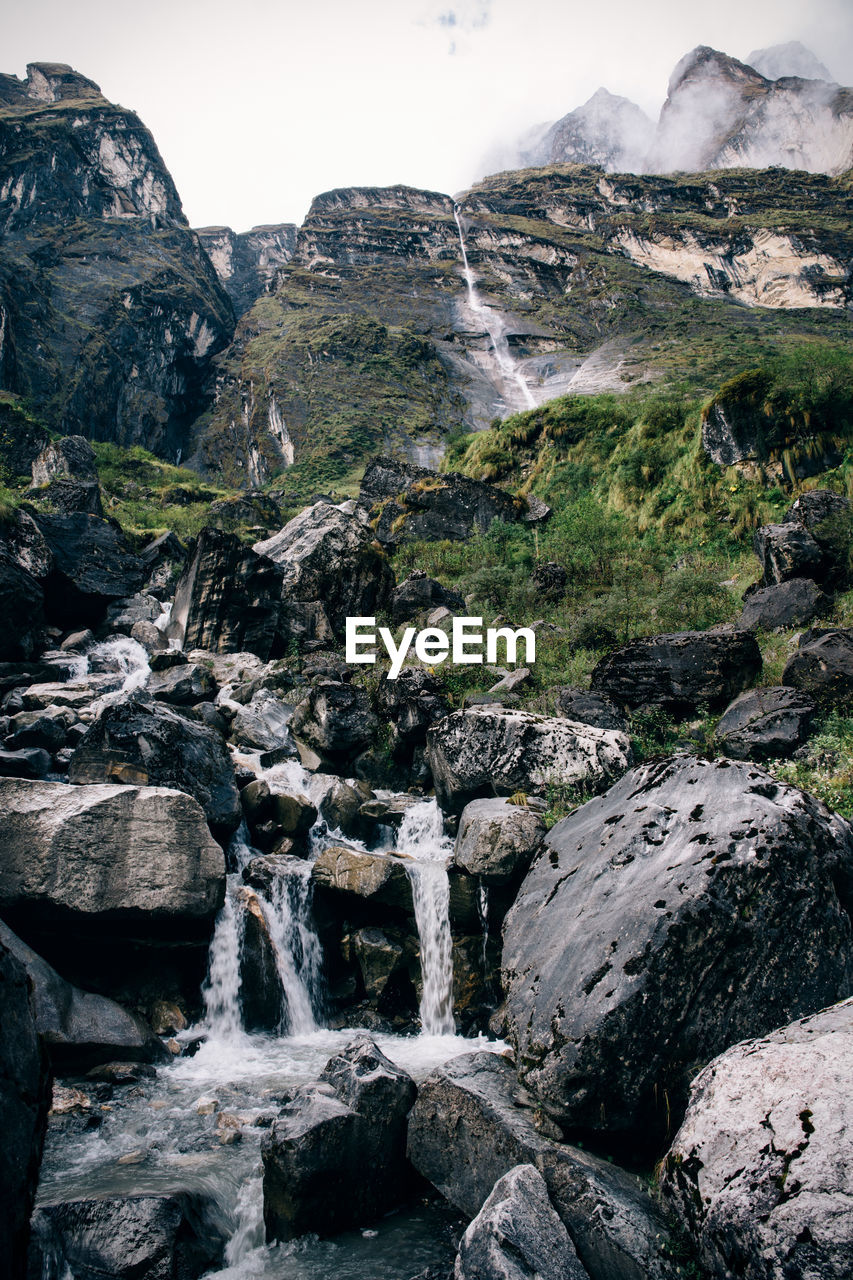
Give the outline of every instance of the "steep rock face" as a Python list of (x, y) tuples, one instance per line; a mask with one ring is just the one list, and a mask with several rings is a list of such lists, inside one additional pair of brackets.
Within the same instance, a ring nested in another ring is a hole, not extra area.
[(519, 519), (525, 506), (500, 489), (453, 472), (438, 476), (431, 470), (380, 456), (369, 461), (362, 480), (359, 497), (361, 503), (368, 511), (378, 539), (383, 545), (394, 546), (413, 540), (464, 540), (478, 532), (486, 532), (495, 518), (508, 523)]
[(645, 165), (650, 171), (697, 170), (742, 167), (764, 168), (774, 164), (814, 172), (839, 173), (850, 167), (853, 150), (853, 94), (837, 85), (788, 75), (779, 80), (769, 80), (756, 69), (707, 46), (698, 47), (686, 55), (673, 71), (654, 143)]
[(189, 427), (199, 411), (208, 358), (225, 345), (233, 326), (232, 307), (196, 237), (186, 226), (177, 193), (150, 134), (134, 114), (106, 102), (95, 85), (65, 67), (34, 63), (24, 83), (7, 76), (0, 85), (0, 385), (21, 396), (61, 431), (127, 444), (139, 443), (171, 456), (186, 447)]
[(626, 98), (614, 95), (601, 87), (588, 101), (563, 117), (549, 128), (539, 143), (522, 157), (524, 165), (562, 163), (594, 165), (610, 172), (639, 172), (654, 138), (655, 126), (640, 108)]
[(269, 291), (278, 270), (292, 259), (296, 244), (297, 228), (294, 224), (260, 225), (245, 233), (237, 234), (227, 227), (209, 227), (198, 229), (197, 234), (233, 304), (237, 317), (243, 315), (262, 294)]
[(591, 801), (552, 829), (524, 882), (504, 927), (503, 970), (507, 1026), (523, 1079), (547, 1112), (569, 1129), (624, 1136), (641, 1143), (661, 1142), (683, 1113), (692, 1072), (741, 1037), (759, 1034), (848, 995), (853, 984), (853, 932), (849, 915), (853, 838), (850, 825), (806, 794), (780, 784), (757, 766), (679, 756), (633, 770), (603, 796)]
[(849, 1156), (853, 1111), (853, 1001), (847, 1000), (763, 1037), (736, 1045), (709, 1064), (693, 1083), (688, 1112), (662, 1168), (663, 1195), (697, 1243), (709, 1276), (722, 1277), (735, 1273), (750, 1280), (781, 1276), (794, 1280), (847, 1280), (853, 1255), (853, 1223), (849, 1211), (853, 1180)]

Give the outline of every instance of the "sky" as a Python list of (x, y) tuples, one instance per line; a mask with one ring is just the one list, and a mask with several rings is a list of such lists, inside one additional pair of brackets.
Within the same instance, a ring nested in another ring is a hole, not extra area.
[(485, 157), (535, 124), (557, 119), (586, 100), (600, 85), (632, 99), (656, 119), (675, 62), (697, 44), (708, 44), (744, 60), (753, 49), (799, 39), (821, 59), (840, 83), (853, 85), (853, 0), (514, 0), (143, 0), (0, 0), (2, 40), (0, 70), (23, 77), (27, 61), (64, 61), (100, 85), (106, 97), (136, 111), (151, 130), (176, 183), (191, 226), (225, 224), (240, 232), (260, 223), (302, 222), (314, 195), (338, 186), (404, 184), (453, 194), (483, 175)]

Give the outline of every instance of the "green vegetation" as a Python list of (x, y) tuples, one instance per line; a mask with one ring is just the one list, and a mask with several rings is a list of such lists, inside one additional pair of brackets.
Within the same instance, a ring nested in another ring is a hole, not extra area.
[(93, 444), (102, 491), (105, 514), (116, 519), (133, 539), (144, 544), (170, 529), (183, 539), (195, 537), (208, 521), (212, 501), (230, 496), (227, 490), (210, 487), (195, 471), (166, 464), (138, 445), (127, 449), (111, 443), (97, 442)]
[(853, 718), (833, 712), (814, 730), (807, 744), (805, 758), (792, 761), (781, 761), (769, 766), (775, 776), (815, 795), (829, 807), (849, 819), (853, 819)]

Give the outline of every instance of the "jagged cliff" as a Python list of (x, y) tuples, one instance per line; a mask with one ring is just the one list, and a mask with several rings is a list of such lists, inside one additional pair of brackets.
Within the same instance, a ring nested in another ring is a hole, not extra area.
[(197, 234), (233, 304), (238, 317), (248, 310), (259, 296), (268, 290), (278, 270), (292, 258), (296, 243), (297, 228), (294, 224), (259, 225), (244, 233), (236, 233), (229, 227), (212, 226), (198, 229)]
[(611, 172), (664, 173), (743, 167), (762, 168), (778, 165), (810, 172), (842, 173), (853, 165), (853, 90), (835, 84), (826, 68), (804, 47), (796, 42), (753, 52), (747, 64), (709, 46), (698, 46), (674, 67), (659, 120), (655, 124), (634, 103), (600, 88), (588, 101), (549, 126), (541, 126), (508, 148), (500, 160), (503, 168), (560, 163), (597, 164)]
[[(642, 380), (686, 379), (711, 387), (718, 372), (781, 335), (842, 334), (851, 297), (850, 189), (847, 180), (801, 174), (725, 172), (671, 178), (606, 175), (596, 168), (556, 166), (491, 177), (457, 199), (460, 223), (476, 293), (472, 306), (453, 203), (449, 196), (406, 188), (337, 190), (318, 197), (298, 234), (293, 259), (278, 273), (276, 285), (242, 317), (234, 343), (217, 361), (217, 402), (200, 426), (199, 462), (210, 469), (222, 465), (230, 482), (259, 484), (295, 462), (304, 464), (314, 485), (340, 479), (371, 452), (391, 450), (427, 464), (436, 459), (446, 433), (461, 423), (476, 429), (505, 414), (568, 392), (622, 391)], [(528, 402), (505, 371), (505, 355), (524, 382)]]
[(233, 328), (232, 306), (195, 234), (187, 226), (176, 189), (150, 134), (134, 114), (106, 101), (95, 84), (63, 65), (31, 64), (26, 79), (0, 78), (0, 388), (23, 398), (54, 430), (144, 446), (172, 458), (186, 447), (188, 428), (199, 412), (209, 358), (226, 344)]

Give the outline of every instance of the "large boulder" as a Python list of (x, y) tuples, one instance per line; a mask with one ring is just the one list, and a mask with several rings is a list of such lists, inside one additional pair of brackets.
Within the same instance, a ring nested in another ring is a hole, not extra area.
[(621, 710), (613, 700), (602, 694), (572, 687), (565, 687), (557, 690), (556, 701), (556, 712), (565, 718), (605, 729), (619, 730), (627, 733), (630, 728), (630, 721), (626, 713)]
[(816, 629), (801, 636), (797, 650), (786, 663), (782, 678), (782, 683), (808, 694), (827, 710), (847, 706), (853, 701), (853, 628), (829, 630)]
[(407, 1074), (388, 1060), (368, 1037), (360, 1037), (327, 1063), (318, 1084), (302, 1086), (282, 1110), (261, 1144), (264, 1172), (264, 1217), (268, 1237), (287, 1240), (310, 1231), (325, 1236), (362, 1224), (387, 1212), (406, 1196), (409, 1180), (405, 1156), (406, 1118), (417, 1093), (414, 1083)]
[(20, 566), (40, 582), (44, 581), (53, 569), (54, 561), (53, 555), (41, 530), (31, 514), (25, 508), (18, 508), (5, 519), (0, 527), (0, 547)]
[(756, 531), (753, 537), (753, 546), (762, 568), (762, 585), (769, 586), (797, 578), (809, 578), (822, 582), (825, 571), (825, 558), (820, 546), (806, 528), (798, 523), (764, 525)]
[(534, 1275), (540, 1280), (589, 1280), (589, 1274), (579, 1260), (567, 1231), (551, 1204), (544, 1179), (532, 1164), (515, 1166), (497, 1182), (476, 1218), (470, 1223), (461, 1240), (455, 1268), (455, 1280), (528, 1280)]
[(168, 630), (169, 637), (176, 639), (186, 651), (197, 648), (217, 652), (249, 651), (266, 660), (270, 656), (278, 630), (282, 577), (281, 570), (268, 559), (245, 545), (233, 534), (207, 528), (201, 532), (190, 552), (187, 564), (177, 584)]
[(783, 518), (783, 524), (799, 524), (808, 531), (823, 553), (826, 585), (832, 589), (842, 589), (850, 585), (851, 573), (853, 569), (850, 558), (851, 534), (853, 530), (853, 505), (848, 498), (825, 490), (812, 490), (804, 493), (793, 503)]
[(32, 464), (31, 471), (33, 484), (39, 486), (47, 485), (57, 478), (73, 479), (97, 482), (98, 476), (95, 455), (90, 442), (80, 435), (63, 436), (47, 444)]
[(8, 919), (45, 924), (48, 920), (72, 923), (75, 930), (92, 938), (110, 933), (164, 933), (194, 938), (208, 931), (223, 899), (225, 870), (223, 850), (211, 837), (198, 804), (182, 792), (162, 788), (113, 785), (70, 786), (60, 783), (0, 779), (0, 802), (4, 817), (0, 832), (0, 909)]
[(481, 1051), (457, 1057), (430, 1074), (422, 1083), (409, 1120), (408, 1155), (415, 1168), (461, 1211), (471, 1217), (479, 1213), (499, 1180), (518, 1164), (532, 1164), (544, 1179), (550, 1198), (592, 1280), (663, 1280), (679, 1273), (666, 1254), (668, 1228), (639, 1179), (581, 1149), (549, 1139), (535, 1127), (536, 1112), (514, 1104), (518, 1088), (514, 1068), (503, 1057)]
[(428, 727), (448, 714), (450, 708), (440, 680), (424, 666), (404, 666), (395, 680), (390, 680), (385, 673), (380, 680), (377, 696), (377, 708), (382, 718), (392, 724), (392, 747), (403, 751), (424, 744)]
[(560, 719), (486, 705), (455, 712), (432, 726), (427, 733), (427, 758), (432, 773), (438, 802), (445, 811), (459, 813), (472, 800), (487, 796), (523, 793), (543, 794), (550, 783), (596, 785), (620, 775), (631, 763), (631, 748), (626, 734)]
[(409, 913), (413, 912), (411, 883), (403, 859), (384, 853), (371, 853), (339, 846), (332, 845), (322, 850), (312, 866), (312, 881), (321, 890), (344, 896), (351, 904), (354, 899), (398, 911)]
[(396, 627), (440, 606), (448, 609), (453, 613), (464, 614), (466, 608), (464, 598), (456, 591), (446, 588), (436, 580), (428, 577), (424, 570), (415, 569), (396, 587), (391, 598), (392, 623)]
[(812, 697), (797, 690), (783, 686), (772, 686), (748, 691), (737, 697), (726, 710), (717, 725), (715, 732), (716, 741), (726, 756), (740, 760), (766, 760), (790, 756), (807, 738), (816, 707)]
[(52, 1068), (61, 1073), (84, 1071), (96, 1065), (115, 1061), (156, 1062), (167, 1060), (169, 1055), (146, 1022), (108, 998), (83, 991), (69, 983), (0, 921), (0, 943), (23, 965), (31, 984), (32, 1000), (37, 1032), (48, 1051)]
[(37, 512), (34, 518), (53, 557), (53, 568), (43, 582), (48, 620), (59, 626), (77, 627), (98, 624), (109, 601), (133, 595), (142, 585), (145, 576), (141, 561), (132, 553), (118, 524), (91, 514), (53, 515)]
[(853, 1163), (850, 1158), (853, 1123), (853, 1000), (848, 1000), (763, 1037), (738, 1044), (711, 1062), (693, 1083), (688, 1112), (662, 1168), (662, 1194), (696, 1244), (708, 1276), (720, 1279), (734, 1274), (747, 1280), (813, 1280), (849, 1280), (853, 1263)]
[(324, 502), (318, 502), (295, 517), (273, 537), (255, 544), (255, 552), (271, 559), (283, 572), (283, 596), (286, 601), (317, 601), (322, 603), (331, 626), (338, 637), (343, 637), (347, 616), (372, 616), (387, 605), (394, 585), (394, 576), (384, 553), (375, 540), (372, 530), (362, 516)]
[(259, 749), (263, 751), (277, 751), (289, 747), (295, 758), (296, 748), (289, 732), (289, 725), (293, 710), (292, 706), (278, 698), (268, 689), (260, 688), (253, 693), (248, 703), (242, 704), (231, 701), (228, 705), (229, 713), (233, 712), (229, 732), (230, 740), (239, 746)]
[(506, 1030), (516, 1052), (521, 1076), (546, 1112), (564, 1128), (654, 1148), (680, 1120), (694, 1071), (740, 1038), (756, 1035), (846, 996), (853, 987), (853, 925), (850, 917), (853, 864), (853, 828), (805, 793), (780, 783), (757, 766), (680, 756), (634, 769), (604, 795), (590, 801), (551, 829), (505, 921), (503, 960)]
[(0, 1036), (0, 1114), (3, 1118), (3, 1140), (0, 1144), (0, 1248), (9, 1280), (24, 1280), (30, 1216), (36, 1191), (50, 1095), (50, 1086), (46, 1060), (40, 1043), (30, 996), (30, 983), (25, 969), (5, 945), (0, 935), (0, 1016), (3, 1030)]
[(454, 863), (471, 874), (479, 876), (487, 884), (503, 884), (525, 873), (546, 832), (546, 826), (541, 816), (531, 808), (513, 804), (507, 799), (481, 799), (472, 801), (462, 810), (454, 852)]
[(492, 485), (455, 473), (440, 474), (425, 468), (380, 456), (369, 461), (361, 483), (360, 502), (369, 509), (379, 542), (391, 546), (414, 540), (466, 540), (476, 531), (485, 532), (496, 518), (508, 522), (519, 520), (526, 511), (526, 504)]
[(769, 631), (807, 625), (830, 609), (830, 601), (813, 580), (804, 578), (794, 578), (752, 591), (746, 597), (743, 610), (737, 624), (740, 629)]
[(300, 749), (305, 765), (310, 768), (322, 768), (330, 772), (348, 772), (345, 768), (359, 754), (368, 747), (378, 726), (378, 721), (371, 708), (369, 695), (366, 689), (357, 685), (335, 681), (323, 681), (312, 688), (308, 696), (295, 709), (290, 724), (290, 730)]
[(154, 787), (173, 787), (194, 797), (201, 806), (214, 834), (226, 839), (240, 824), (242, 813), (231, 757), (220, 734), (207, 726), (192, 720), (144, 693), (138, 693), (105, 709), (86, 732), (72, 758), (69, 774), (71, 783), (90, 783), (116, 781)]
[(761, 670), (762, 662), (760, 650), (754, 635), (744, 632), (717, 631), (671, 633), (635, 640), (607, 655), (596, 665), (591, 678), (591, 690), (604, 694), (617, 703), (632, 708), (657, 706), (676, 715), (691, 714), (701, 707), (720, 709), (751, 684)]
[(179, 1190), (171, 1192), (152, 1192), (131, 1196), (107, 1195), (75, 1200), (41, 1203), (34, 1216), (29, 1275), (43, 1277), (73, 1276), (77, 1280), (195, 1280), (221, 1265), (229, 1228), (219, 1207), (202, 1193)]

